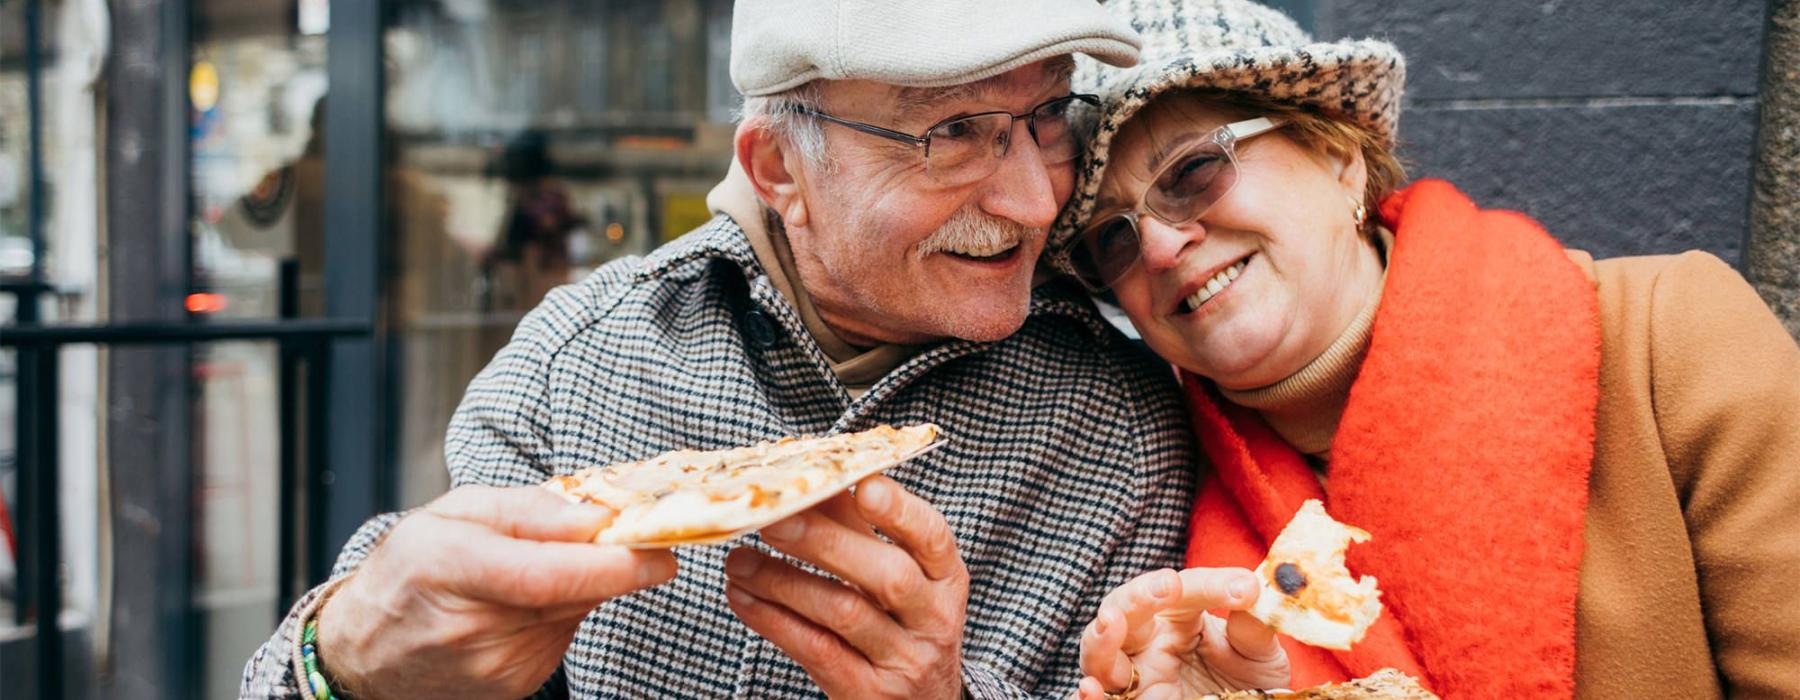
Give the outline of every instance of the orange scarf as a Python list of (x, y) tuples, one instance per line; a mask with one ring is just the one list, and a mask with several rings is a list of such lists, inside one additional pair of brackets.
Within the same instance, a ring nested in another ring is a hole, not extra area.
[(1371, 343), (1333, 443), (1328, 495), (1303, 458), (1249, 410), (1222, 401), (1206, 380), (1182, 374), (1197, 433), (1215, 471), (1204, 480), (1192, 515), (1188, 566), (1256, 566), (1274, 537), (1306, 498), (1323, 498), (1334, 517), (1372, 532), (1373, 541), (1350, 548), (1350, 570), (1379, 578), (1386, 610), (1362, 642), (1349, 652), (1330, 652), (1283, 639), (1293, 664), (1295, 688), (1356, 677), (1390, 666), (1414, 674), (1446, 698), (1571, 697), (1574, 691), (1575, 609), (1598, 393), (1600, 334), (1597, 297), (1592, 284), (1541, 226), (1516, 212), (1481, 210), (1446, 182), (1425, 180), (1397, 193), (1381, 205), (1395, 232), (1384, 295), (1373, 326)]

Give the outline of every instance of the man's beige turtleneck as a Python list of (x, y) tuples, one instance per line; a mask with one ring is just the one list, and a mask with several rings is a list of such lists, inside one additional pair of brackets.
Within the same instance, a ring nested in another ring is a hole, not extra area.
[(911, 346), (888, 344), (867, 348), (852, 345), (844, 340), (823, 320), (801, 280), (790, 244), (778, 218), (763, 205), (741, 167), (734, 160), (728, 175), (707, 195), (707, 203), (712, 212), (729, 216), (744, 230), (760, 264), (777, 290), (794, 307), (809, 333), (825, 355), (832, 370), (853, 398), (859, 398), (876, 382), (912, 355), (915, 349)]
[(1320, 355), (1294, 374), (1272, 385), (1243, 391), (1220, 389), (1223, 396), (1232, 402), (1258, 411), (1269, 425), (1291, 445), (1301, 452), (1323, 462), (1329, 462), (1330, 449), (1352, 386), (1368, 350), (1373, 322), (1385, 283), (1386, 252), (1392, 248), (1393, 234), (1385, 229), (1377, 229), (1378, 248), (1384, 267), (1381, 281), (1375, 286), (1373, 296), (1333, 343)]

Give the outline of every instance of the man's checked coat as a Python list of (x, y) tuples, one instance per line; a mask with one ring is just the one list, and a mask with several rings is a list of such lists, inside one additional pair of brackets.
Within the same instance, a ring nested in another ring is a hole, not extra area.
[[(581, 282), (557, 290), (521, 324), (511, 342), (470, 386), (449, 430), (447, 456), (454, 484), (524, 485), (589, 466), (646, 457), (673, 448), (724, 448), (787, 435), (818, 434), (928, 421), (941, 425), (949, 444), (888, 473), (946, 514), (972, 578), (964, 648), (966, 686), (973, 697), (1067, 697), (1078, 681), (1078, 636), (1108, 590), (1143, 572), (1181, 564), (1196, 469), (1191, 434), (1168, 367), (1134, 347), (1103, 320), (1087, 298), (1060, 287), (1039, 287), (1023, 330), (996, 344), (952, 341), (924, 348), (852, 402), (792, 308), (770, 283), (739, 226), (722, 216), (646, 257), (615, 261)], [(681, 573), (669, 584), (603, 604), (588, 617), (547, 690), (580, 698), (712, 697), (795, 698), (820, 695), (801, 667), (740, 623), (725, 606), (722, 562), (728, 545), (681, 549)], [(306, 594), (245, 669), (245, 697), (309, 696), (295, 675), (296, 632), (326, 586)], [(350, 574), (399, 516), (391, 513), (371, 520), (347, 543), (333, 576)]]

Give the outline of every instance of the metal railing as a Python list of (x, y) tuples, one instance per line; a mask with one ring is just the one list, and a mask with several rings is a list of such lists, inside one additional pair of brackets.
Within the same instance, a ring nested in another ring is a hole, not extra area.
[[(83, 325), (47, 325), (25, 324), (0, 326), (0, 347), (16, 351), (19, 371), (15, 386), (18, 421), (19, 548), (16, 625), (35, 624), (36, 680), (40, 697), (61, 698), (64, 673), (62, 631), (58, 623), (62, 605), (59, 577), (62, 529), (59, 500), (58, 411), (59, 352), (68, 345), (129, 346), (191, 345), (231, 341), (273, 341), (279, 350), (279, 428), (280, 493), (277, 620), (328, 563), (302, 556), (302, 522), (320, 522), (325, 504), (319, 484), (327, 451), (326, 411), (330, 381), (330, 344), (335, 339), (369, 337), (372, 328), (364, 320), (284, 319), (219, 323), (154, 323)], [(307, 493), (304, 520), (297, 494)]]

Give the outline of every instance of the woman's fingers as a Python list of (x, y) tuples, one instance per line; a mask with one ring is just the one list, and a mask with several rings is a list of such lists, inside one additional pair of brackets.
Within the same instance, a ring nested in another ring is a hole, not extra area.
[(1258, 584), (1254, 572), (1241, 568), (1193, 568), (1179, 571), (1180, 597), (1163, 612), (1164, 618), (1177, 623), (1190, 623), (1206, 610), (1247, 610), (1254, 605), (1258, 592)]
[(1103, 607), (1084, 633), (1081, 644), (1081, 668), (1086, 675), (1096, 681), (1102, 692), (1122, 690), (1130, 684), (1133, 667), (1131, 657), (1122, 647), (1127, 632), (1123, 613), (1114, 608)]
[(1100, 681), (1092, 676), (1088, 676), (1083, 678), (1078, 686), (1077, 693), (1078, 700), (1105, 700), (1105, 692)]
[(1228, 620), (1204, 613), (1201, 625), (1205, 629), (1196, 651), (1204, 664), (1225, 679), (1240, 687), (1263, 688), (1288, 687), (1290, 680), (1290, 666), (1284, 650), (1272, 630), (1246, 612), (1232, 612)]
[(1137, 654), (1148, 646), (1156, 631), (1156, 616), (1181, 598), (1182, 580), (1173, 570), (1163, 569), (1141, 575), (1111, 591), (1102, 601), (1100, 611), (1114, 610), (1120, 613), (1125, 631), (1121, 647), (1126, 654)]
[(1269, 661), (1285, 655), (1274, 631), (1264, 623), (1246, 612), (1233, 611), (1225, 623), (1225, 637), (1231, 649), (1244, 658), (1251, 661)]

